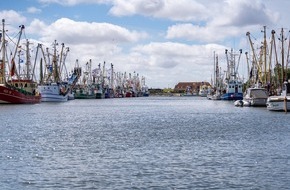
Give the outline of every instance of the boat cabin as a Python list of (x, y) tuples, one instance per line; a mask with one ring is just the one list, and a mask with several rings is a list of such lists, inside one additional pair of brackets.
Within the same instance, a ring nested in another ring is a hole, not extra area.
[(243, 89), (242, 91), (243, 86), (242, 82), (238, 81), (236, 81), (232, 80), (234, 81), (229, 81), (229, 84), (228, 82), (226, 90), (227, 92), (225, 93), (243, 93)]
[(35, 90), (37, 87), (37, 83), (30, 80), (11, 80), (13, 81), (8, 81), (8, 83), (15, 87), (19, 89), (24, 90), (27, 92), (34, 94), (36, 93)]

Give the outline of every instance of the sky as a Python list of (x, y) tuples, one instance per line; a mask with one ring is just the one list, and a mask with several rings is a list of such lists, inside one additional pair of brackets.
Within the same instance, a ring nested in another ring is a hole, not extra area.
[[(9, 0), (0, 3), (0, 18), (6, 21), (8, 33), (15, 34), (19, 25), (25, 25), (25, 36), (35, 48), (39, 42), (50, 48), (53, 42), (64, 43), (70, 50), (66, 59), (67, 68), (73, 68), (77, 58), (79, 63), (82, 67), (91, 59), (93, 68), (97, 68), (99, 63), (106, 62), (108, 66), (112, 62), (115, 71), (131, 73), (135, 72), (144, 77), (149, 88), (173, 88), (179, 82), (199, 82), (204, 81), (211, 82), (214, 70), (214, 55), (218, 55), (219, 63), (223, 70), (226, 70), (225, 49), (236, 51), (242, 49), (244, 53), (252, 51), (246, 33), (250, 32), (255, 47), (259, 47), (263, 37), (262, 31), (266, 25), (267, 38), (270, 38), (270, 31), (275, 30), (278, 36), (282, 27), (286, 31), (290, 30), (289, 14), (290, 0)], [(246, 57), (243, 53), (239, 65), (239, 74), (247, 79)]]

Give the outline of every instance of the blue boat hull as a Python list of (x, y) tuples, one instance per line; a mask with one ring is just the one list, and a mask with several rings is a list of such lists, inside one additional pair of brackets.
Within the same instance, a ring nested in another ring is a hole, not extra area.
[(243, 93), (228, 93), (224, 94), (221, 96), (221, 100), (243, 100)]

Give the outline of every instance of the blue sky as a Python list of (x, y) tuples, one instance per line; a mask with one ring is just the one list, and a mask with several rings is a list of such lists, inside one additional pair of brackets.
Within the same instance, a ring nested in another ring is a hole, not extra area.
[[(135, 71), (146, 78), (146, 82), (149, 87), (156, 88), (174, 87), (178, 82), (193, 81), (210, 81), (213, 74), (213, 52), (219, 55), (221, 67), (225, 70), (225, 62), (224, 49), (251, 51), (245, 34), (250, 30), (256, 47), (260, 43), (263, 36), (261, 32), (262, 27), (267, 25), (267, 36), (270, 37), (270, 32), (273, 28), (279, 35), (279, 30), (284, 26), (286, 31), (290, 29), (288, 18), (290, 18), (289, 12), (290, 2), (285, 0), (165, 0), (41, 0), (11, 0), (0, 3), (0, 17), (5, 19), (9, 26), (9, 32), (14, 33), (20, 24), (26, 25), (25, 34), (34, 44), (41, 43), (50, 48), (54, 39), (70, 48), (66, 63), (68, 67), (73, 67), (77, 58), (82, 66), (92, 58), (93, 68), (104, 61), (114, 64), (116, 71), (133, 73)], [(239, 71), (246, 79), (246, 69), (245, 56), (242, 56)]]

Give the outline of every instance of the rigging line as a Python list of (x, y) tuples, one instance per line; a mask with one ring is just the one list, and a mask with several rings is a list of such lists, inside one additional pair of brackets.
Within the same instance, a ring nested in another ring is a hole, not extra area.
[[(16, 49), (19, 49), (25, 51), (27, 50), (21, 47), (23, 46), (20, 46), (16, 47), (17, 43), (8, 35), (6, 33), (6, 35), (10, 41), (14, 46)], [(10, 45), (9, 47), (7, 43), (7, 47), (9, 48), (10, 52), (10, 56), (12, 56), (12, 51), (13, 53), (12, 48)], [(19, 34), (20, 36), (20, 32), (14, 37), (15, 39)]]
[(16, 44), (13, 39), (15, 39), (19, 34), (20, 36), (20, 32), (18, 32), (18, 34), (12, 39), (7, 33), (6, 36), (9, 40), (10, 38), (10, 40), (16, 47), (17, 42)]
[[(7, 35), (6, 35), (10, 40), (15, 47), (21, 50), (26, 51), (23, 47), (22, 49), (22, 46), (20, 46), (16, 47), (17, 44), (12, 40), (14, 39), (12, 39)], [(7, 48), (8, 46), (10, 50), (12, 53), (12, 51), (11, 47), (7, 45)]]
[(24, 39), (27, 39), (25, 30), (23, 30)]
[(252, 35), (254, 34), (250, 33), (251, 37), (253, 37), (255, 41), (256, 40), (258, 39)]

